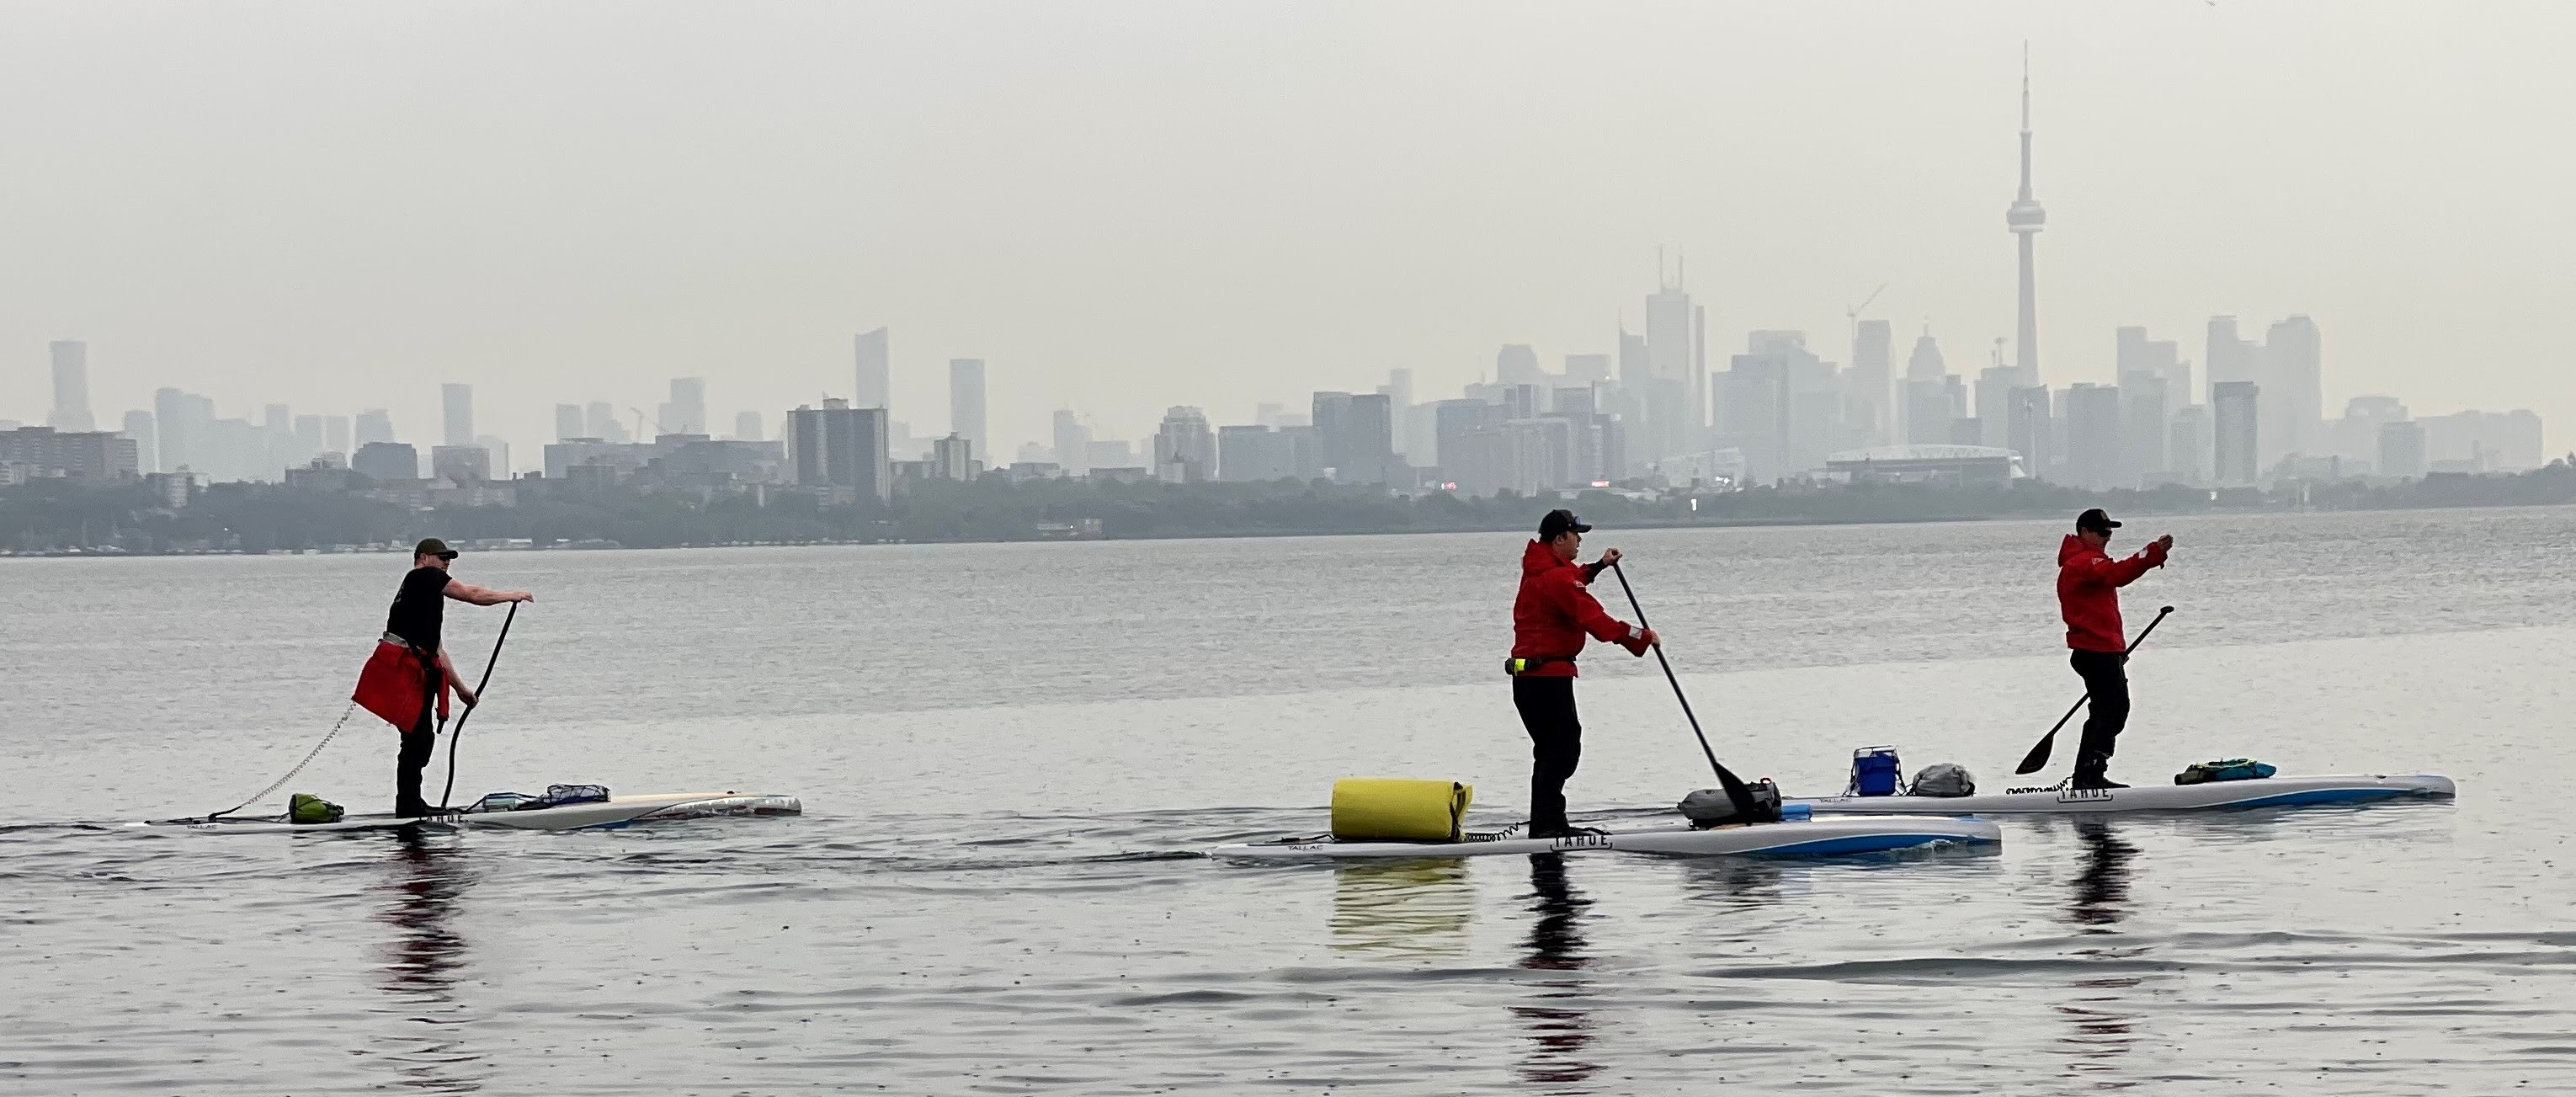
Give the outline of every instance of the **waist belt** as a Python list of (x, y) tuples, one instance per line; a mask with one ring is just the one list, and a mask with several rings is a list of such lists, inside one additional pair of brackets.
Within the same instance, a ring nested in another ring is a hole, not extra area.
[(1504, 660), (1504, 665), (1507, 675), (1515, 677), (1554, 664), (1572, 665), (1577, 661), (1571, 657), (1547, 657), (1533, 658), (1509, 657)]

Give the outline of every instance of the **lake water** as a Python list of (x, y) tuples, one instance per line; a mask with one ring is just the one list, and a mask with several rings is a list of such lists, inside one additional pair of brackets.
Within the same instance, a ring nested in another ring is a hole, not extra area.
[[(717, 787), (799, 794), (808, 814), (568, 834), (193, 835), (113, 824), (225, 808), (286, 770), (333, 724), (406, 562), (394, 556), (0, 561), (0, 975), (0, 1092), (31, 1094), (1029, 1092), (1697, 1093), (1727, 1083), (1871, 1094), (2562, 1091), (2576, 1085), (2576, 956), (2566, 658), (2576, 634), (2576, 509), (2143, 519), (2123, 532), (2177, 534), (2175, 562), (2129, 589), (2132, 628), (2167, 602), (2179, 608), (2132, 663), (2137, 706), (2113, 775), (2159, 783), (2190, 761), (2250, 753), (2294, 772), (2437, 771), (2461, 781), (2458, 802), (2102, 821), (2007, 820), (2002, 851), (1843, 862), (1581, 856), (1347, 867), (1230, 865), (1196, 855), (1222, 842), (1321, 830), (1329, 781), (1358, 773), (1473, 782), (1480, 826), (1524, 815), (1528, 748), (1499, 673), (1522, 537), (1499, 535), (466, 555), (460, 578), (532, 590), (464, 742), (457, 798), (585, 780), (636, 793)], [(1991, 788), (2077, 694), (2052, 603), (2057, 522), (1593, 533), (1591, 547), (1618, 545), (1721, 756), (1798, 794), (1837, 790), (1853, 747), (1898, 744), (1910, 768), (1955, 759)], [(1588, 728), (1577, 815), (1651, 814), (1708, 779), (1654, 662), (1596, 648), (1579, 691)], [(361, 714), (292, 785), (365, 811), (389, 807), (394, 732)], [(480, 667), (503, 612), (451, 606), (448, 633), (459, 664)]]

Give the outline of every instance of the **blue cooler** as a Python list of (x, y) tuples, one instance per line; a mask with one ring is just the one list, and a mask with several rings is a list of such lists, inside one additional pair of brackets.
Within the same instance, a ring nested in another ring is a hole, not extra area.
[(1854, 752), (1847, 795), (1860, 796), (1891, 796), (1899, 793), (1902, 783), (1902, 766), (1896, 750), (1891, 746), (1862, 747)]

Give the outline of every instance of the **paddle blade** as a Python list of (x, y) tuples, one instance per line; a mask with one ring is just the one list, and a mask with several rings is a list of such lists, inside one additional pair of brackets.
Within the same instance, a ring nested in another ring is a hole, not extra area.
[(2048, 763), (2053, 747), (2054, 729), (2039, 741), (2025, 757), (2014, 771), (2016, 775), (2028, 775), (2039, 771)]

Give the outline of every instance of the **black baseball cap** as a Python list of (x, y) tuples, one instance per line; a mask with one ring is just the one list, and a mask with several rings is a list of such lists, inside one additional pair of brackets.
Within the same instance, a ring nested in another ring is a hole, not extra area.
[(1556, 537), (1568, 532), (1580, 534), (1590, 532), (1593, 527), (1584, 523), (1568, 509), (1558, 509), (1550, 512), (1543, 518), (1539, 526), (1538, 539), (1543, 542), (1552, 540)]
[(415, 548), (415, 556), (424, 555), (434, 556), (449, 560), (454, 559), (460, 554), (439, 538), (428, 538), (419, 542)]
[(2123, 523), (2111, 519), (2103, 509), (2093, 508), (2083, 512), (2076, 520), (2076, 530), (2081, 531), (2092, 531), (2106, 533), (2121, 527)]

